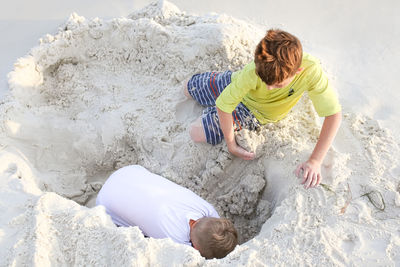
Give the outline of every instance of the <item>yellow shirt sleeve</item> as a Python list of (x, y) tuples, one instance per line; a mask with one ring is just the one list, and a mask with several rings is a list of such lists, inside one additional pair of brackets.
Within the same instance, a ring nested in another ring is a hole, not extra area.
[(331, 86), (326, 75), (323, 71), (319, 63), (313, 64), (308, 71), (309, 83), (308, 95), (311, 100), (316, 111), (320, 117), (324, 117), (329, 116), (335, 114), (341, 110), (341, 106), (338, 100), (338, 97), (335, 91)]
[(221, 110), (227, 113), (231, 113), (237, 106), (242, 100), (245, 95), (251, 90), (256, 89), (257, 83), (257, 77), (254, 72), (255, 72), (254, 62), (248, 64), (241, 70), (233, 74), (235, 77), (232, 76), (232, 81), (222, 92), (216, 101), (216, 106)]

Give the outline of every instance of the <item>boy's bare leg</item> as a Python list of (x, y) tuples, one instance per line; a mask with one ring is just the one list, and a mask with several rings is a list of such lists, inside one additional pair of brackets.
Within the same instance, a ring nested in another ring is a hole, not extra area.
[(183, 88), (183, 92), (186, 97), (190, 99), (192, 99), (192, 96), (189, 94), (187, 86), (189, 79), (185, 79), (182, 86)]
[(205, 143), (206, 142), (206, 138), (203, 126), (201, 117), (199, 117), (196, 121), (191, 124), (189, 132), (191, 139), (195, 142)]
[[(206, 142), (206, 138), (203, 127), (201, 117), (199, 117), (196, 121), (191, 124), (189, 132), (191, 139), (195, 142), (205, 143)], [(189, 94), (187, 85), (189, 80), (190, 79), (185, 79), (182, 85), (183, 92), (186, 97), (190, 99), (193, 99), (191, 95)]]

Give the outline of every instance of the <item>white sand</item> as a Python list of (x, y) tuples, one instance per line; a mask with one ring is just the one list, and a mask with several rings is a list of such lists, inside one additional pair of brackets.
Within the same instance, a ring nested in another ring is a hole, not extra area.
[[(231, 157), (224, 144), (214, 147), (191, 143), (187, 130), (189, 123), (201, 114), (201, 108), (192, 101), (186, 100), (181, 91), (181, 82), (193, 73), (211, 70), (239, 69), (251, 59), (254, 47), (266, 30), (225, 15), (194, 16), (182, 12), (168, 2), (154, 4), (125, 18), (109, 20), (88, 20), (73, 13), (63, 29), (54, 36), (48, 35), (26, 57), (19, 59), (9, 77), (10, 94), (0, 104), (0, 213), (0, 265), (76, 265), (80, 266), (131, 265), (247, 265), (366, 265), (392, 266), (400, 263), (400, 147), (388, 129), (382, 128), (377, 121), (360, 114), (354, 114), (349, 106), (343, 106), (344, 120), (335, 142), (323, 165), (324, 186), (305, 191), (293, 173), (297, 164), (306, 159), (312, 150), (319, 132), (320, 122), (306, 95), (284, 121), (264, 126), (259, 133), (243, 131), (238, 136), (239, 143), (257, 152), (257, 159), (250, 162)], [(223, 260), (205, 261), (195, 249), (166, 240), (144, 239), (137, 228), (116, 228), (101, 207), (91, 208), (97, 191), (111, 172), (127, 164), (139, 164), (196, 192), (213, 204), (222, 215), (233, 219), (241, 235), (242, 244)], [(382, 201), (373, 206), (364, 194), (372, 191), (380, 192), (384, 200), (384, 211)]]

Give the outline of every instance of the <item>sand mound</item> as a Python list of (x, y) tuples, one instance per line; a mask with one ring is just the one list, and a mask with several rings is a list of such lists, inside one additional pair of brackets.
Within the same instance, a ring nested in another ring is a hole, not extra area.
[[(187, 130), (190, 123), (201, 114), (201, 108), (193, 102), (185, 99), (181, 91), (181, 82), (194, 73), (212, 70), (238, 69), (251, 60), (253, 48), (266, 30), (228, 16), (212, 15), (201, 17), (186, 14), (167, 2), (150, 5), (124, 18), (105, 21), (100, 19), (88, 20), (74, 13), (56, 35), (45, 36), (38, 47), (33, 48), (28, 56), (19, 59), (9, 77), (11, 93), (0, 105), (2, 145), (0, 155), (2, 229), (0, 233), (1, 264), (104, 265), (199, 264), (243, 265), (266, 264), (322, 264), (327, 265), (372, 263), (386, 265), (400, 262), (400, 241), (398, 227), (400, 221), (399, 168), (399, 144), (374, 121), (361, 115), (347, 114), (334, 146), (330, 151), (323, 165), (324, 185), (312, 190), (304, 190), (293, 173), (297, 164), (306, 159), (317, 140), (320, 123), (306, 95), (285, 120), (265, 126), (258, 132), (241, 131), (237, 137), (239, 143), (258, 154), (256, 160), (249, 162), (232, 157), (223, 144), (214, 147), (191, 143)], [(101, 207), (91, 208), (97, 192), (110, 173), (127, 164), (139, 164), (196, 192), (213, 204), (221, 215), (232, 219), (240, 232), (241, 245), (225, 259), (207, 262), (192, 248), (165, 240), (144, 239), (137, 228), (116, 228)], [(376, 191), (378, 205), (372, 205), (366, 193)]]

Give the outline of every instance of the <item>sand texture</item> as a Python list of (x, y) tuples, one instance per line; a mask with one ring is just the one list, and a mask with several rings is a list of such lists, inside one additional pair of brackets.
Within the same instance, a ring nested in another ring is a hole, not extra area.
[[(182, 82), (193, 74), (205, 71), (237, 70), (252, 60), (254, 47), (265, 32), (264, 28), (224, 15), (194, 16), (181, 11), (170, 3), (161, 1), (133, 13), (126, 18), (88, 20), (74, 13), (57, 34), (43, 37), (39, 45), (15, 63), (14, 71), (9, 74), (10, 93), (0, 103), (0, 266), (34, 265), (39, 266), (200, 266), (258, 266), (262, 265), (297, 266), (392, 266), (400, 264), (400, 150), (398, 141), (376, 121), (361, 114), (350, 113), (348, 107), (343, 107), (343, 122), (335, 141), (322, 166), (323, 184), (317, 188), (305, 190), (293, 173), (297, 165), (308, 158), (317, 140), (321, 123), (306, 94), (286, 118), (278, 123), (265, 125), (257, 132), (242, 131), (237, 134), (238, 143), (257, 154), (254, 161), (244, 161), (229, 154), (224, 143), (216, 146), (192, 143), (187, 128), (201, 114), (202, 108), (193, 101), (186, 99), (182, 92)], [(130, 164), (140, 164), (150, 170), (192, 190), (214, 205), (220, 214), (233, 220), (240, 234), (240, 245), (224, 259), (207, 261), (193, 248), (166, 240), (145, 239), (137, 227), (116, 228), (102, 207), (93, 207), (96, 194), (112, 171)]]

